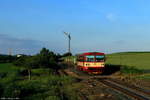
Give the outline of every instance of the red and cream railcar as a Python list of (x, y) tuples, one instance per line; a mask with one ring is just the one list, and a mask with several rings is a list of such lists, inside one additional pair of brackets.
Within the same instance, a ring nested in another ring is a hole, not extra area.
[(78, 55), (77, 58), (77, 67), (79, 70), (94, 74), (100, 74), (104, 71), (105, 63), (105, 54), (104, 53), (96, 52), (86, 52), (88, 53), (83, 53)]

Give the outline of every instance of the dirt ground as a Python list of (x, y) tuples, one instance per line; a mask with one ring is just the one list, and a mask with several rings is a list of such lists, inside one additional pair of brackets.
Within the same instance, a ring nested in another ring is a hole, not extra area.
[[(88, 78), (92, 76), (85, 73), (79, 72), (71, 68), (71, 69), (68, 70), (71, 72), (72, 76), (73, 76), (77, 77), (78, 75), (76, 74), (80, 74), (79, 75), (84, 77), (84, 79), (82, 79), (78, 82), (73, 84), (75, 85), (79, 85), (81, 87), (79, 87), (75, 90), (78, 91), (79, 95), (83, 98), (81, 99), (88, 100), (134, 100), (133, 98), (129, 97), (126, 95), (122, 93), (110, 88), (111, 87), (106, 86), (100, 82), (92, 78)], [(146, 80), (139, 80), (131, 78), (130, 77), (121, 75), (119, 72), (115, 73), (109, 76), (117, 78), (117, 80), (121, 81), (127, 84), (133, 85), (150, 90), (150, 81)], [(75, 74), (73, 73), (74, 71), (75, 73)]]
[(81, 94), (82, 95), (88, 100), (132, 100), (132, 99), (121, 93), (119, 93), (108, 87), (95, 80), (91, 79), (87, 79), (89, 80), (84, 80), (80, 82), (80, 85), (83, 86), (78, 89), (78, 90)]

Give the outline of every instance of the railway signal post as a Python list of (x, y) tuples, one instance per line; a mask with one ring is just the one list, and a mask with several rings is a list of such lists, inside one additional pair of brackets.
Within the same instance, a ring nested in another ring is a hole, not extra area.
[(68, 37), (68, 53), (71, 53), (70, 47), (70, 43), (71, 37), (70, 33), (66, 32), (63, 33)]
[[(69, 32), (64, 32), (64, 33), (68, 38), (68, 53), (72, 54), (71, 53), (70, 45), (71, 37), (71, 36)], [(70, 60), (70, 54), (68, 58), (67, 57), (68, 63), (68, 67), (70, 67), (70, 62), (71, 58)]]

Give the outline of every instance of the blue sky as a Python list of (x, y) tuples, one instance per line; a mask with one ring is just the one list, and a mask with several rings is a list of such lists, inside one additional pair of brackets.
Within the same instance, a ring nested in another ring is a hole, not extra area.
[(71, 49), (74, 54), (77, 53), (92, 51), (96, 51), (108, 53), (116, 52), (131, 51), (150, 51), (150, 46), (149, 48), (150, 40), (150, 12), (150, 1), (148, 0), (0, 0), (0, 53), (8, 53), (8, 49), (12, 48), (14, 54), (20, 53), (33, 54), (37, 53), (43, 47), (49, 48), (51, 50), (58, 53), (63, 53), (67, 52), (67, 39), (62, 32), (65, 31), (70, 32), (72, 37), (71, 44)]

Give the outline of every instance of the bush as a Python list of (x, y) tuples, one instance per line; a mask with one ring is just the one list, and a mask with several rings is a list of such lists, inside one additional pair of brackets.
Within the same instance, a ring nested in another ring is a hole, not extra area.
[(5, 88), (2, 96), (8, 98), (15, 98), (20, 96), (20, 91), (21, 93), (20, 88), (17, 84), (16, 86), (16, 83), (13, 83), (13, 82), (4, 86), (7, 86)]
[(20, 69), (19, 75), (22, 76), (27, 76), (28, 74), (28, 70), (26, 69)]
[(38, 93), (42, 93), (47, 90), (47, 88), (43, 88), (42, 85), (44, 85), (39, 82), (41, 81), (35, 80), (32, 80), (28, 81), (23, 81), (18, 84), (20, 86), (21, 94), (20, 92), (20, 97), (23, 98), (27, 96), (30, 96)]
[[(21, 99), (34, 100), (46, 100), (44, 99), (50, 100), (52, 99), (57, 100), (61, 100), (66, 99), (64, 100), (69, 100), (69, 95), (67, 94), (65, 89), (64, 86), (66, 86), (74, 81), (71, 77), (65, 76), (62, 77), (49, 74), (49, 76), (34, 76), (36, 77), (35, 80), (18, 80), (18, 76), (17, 78), (18, 72), (13, 72), (15, 73), (8, 73), (4, 79), (0, 80), (0, 96), (3, 97), (16, 98), (16, 97)], [(36, 73), (41, 74), (39, 75), (46, 73), (44, 72), (48, 70), (42, 69), (37, 69), (33, 71), (34, 75)]]
[(0, 72), (0, 79), (6, 77), (7, 76), (7, 72)]
[(1, 98), (4, 90), (4, 87), (1, 83), (0, 86), (0, 96)]
[(59, 100), (61, 99), (57, 96), (49, 96), (44, 100)]
[(62, 57), (72, 56), (72, 53), (68, 52), (64, 54), (63, 53)]
[(0, 93), (1, 97), (5, 97), (10, 98), (18, 97), (20, 95), (20, 91), (18, 85), (15, 83), (18, 79), (18, 71), (14, 72), (11, 72), (7, 73), (5, 77), (0, 80)]
[(19, 74), (18, 76), (19, 71), (15, 71), (17, 72), (11, 72), (7, 73), (6, 77), (2, 78), (0, 81), (0, 83), (5, 84), (5, 85), (16, 81), (19, 79)]
[(20, 57), (13, 62), (14, 65), (19, 66), (23, 66), (26, 58), (26, 56), (21, 56), (23, 57)]
[(36, 69), (33, 69), (32, 71), (32, 75), (40, 76), (43, 75), (48, 75), (53, 72), (51, 71), (53, 70), (51, 70), (47, 68), (43, 69), (45, 68), (40, 68)]
[(137, 69), (133, 67), (126, 66), (122, 66), (121, 68), (121, 72), (127, 74), (139, 74), (143, 73), (143, 70)]

